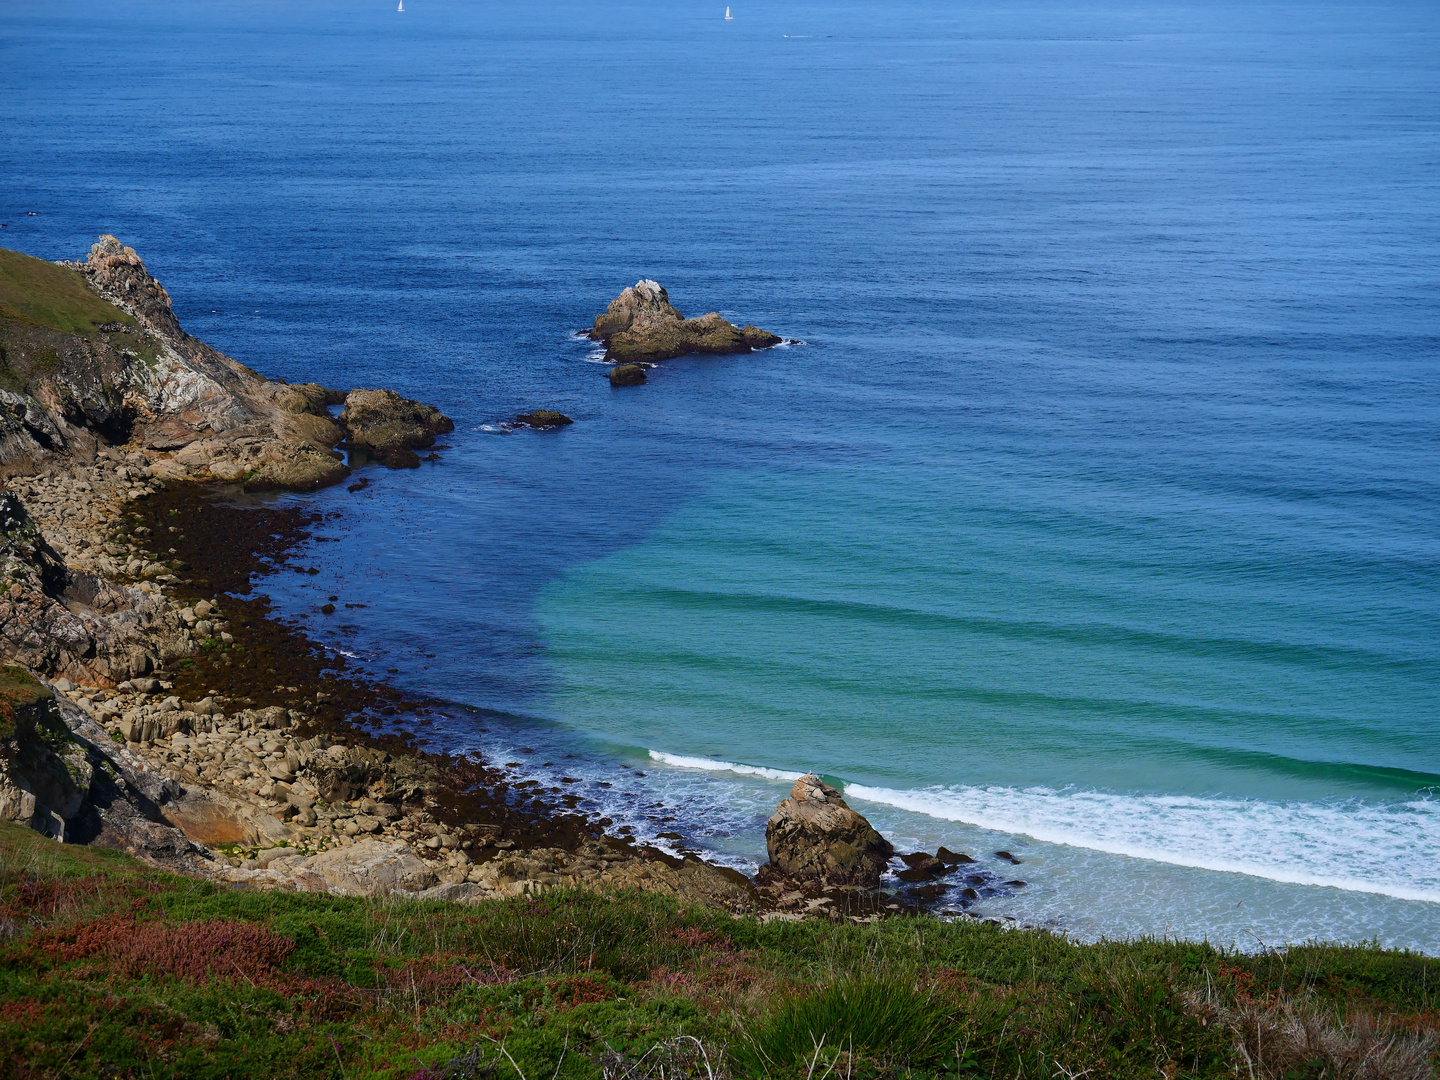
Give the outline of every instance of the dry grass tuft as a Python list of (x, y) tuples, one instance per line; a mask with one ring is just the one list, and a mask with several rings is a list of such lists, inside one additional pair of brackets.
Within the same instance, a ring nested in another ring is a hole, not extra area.
[(657, 1043), (637, 1059), (631, 1060), (609, 1047), (599, 1061), (603, 1080), (729, 1080), (730, 1073), (726, 1067), (725, 1045), (707, 1046), (702, 1040), (686, 1035), (679, 1035)]
[(1393, 1021), (1361, 1011), (1344, 1015), (1313, 1002), (1288, 997), (1266, 1000), (1241, 1000), (1234, 1006), (1222, 1006), (1210, 998), (1192, 998), (1192, 1013), (1232, 1034), (1237, 1074), (1250, 1080), (1435, 1080), (1434, 1058), (1440, 1051), (1440, 1030), (1429, 1028), (1404, 1030)]

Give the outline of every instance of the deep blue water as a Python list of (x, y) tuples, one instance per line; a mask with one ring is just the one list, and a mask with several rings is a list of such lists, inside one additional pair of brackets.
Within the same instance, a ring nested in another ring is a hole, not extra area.
[[(1371, 938), (1440, 952), (1440, 281), (1440, 9), (1423, 4), (821, 3), (718, 4), (554, 4), (293, 2), (10, 2), (0, 13), (0, 244), (52, 258), (78, 257), (101, 231), (132, 243), (171, 292), (186, 329), (270, 375), (343, 387), (385, 385), (442, 406), (458, 423), (442, 462), (303, 500), (341, 511), (317, 579), (276, 578), (265, 586), (323, 637), (410, 685), (469, 706), (432, 737), (525, 759), (596, 779), (645, 771), (596, 804), (645, 833), (676, 827), (741, 865), (763, 856), (763, 821), (794, 773), (811, 767), (843, 780), (854, 803), (901, 843), (1017, 851), (1031, 885), (988, 909), (1090, 935), (1176, 932), (1226, 941)], [(643, 387), (613, 391), (578, 329), (639, 276), (658, 278), (687, 315), (715, 309), (803, 342), (746, 358), (670, 360)], [(502, 421), (537, 405), (562, 409), (578, 421), (560, 433), (510, 431)], [(328, 593), (368, 607), (316, 613)]]

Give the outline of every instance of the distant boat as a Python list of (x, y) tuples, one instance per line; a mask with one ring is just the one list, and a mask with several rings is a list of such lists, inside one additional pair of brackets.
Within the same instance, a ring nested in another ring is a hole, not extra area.
[(732, 17), (730, 8), (731, 7), (727, 6), (724, 17), (726, 21), (733, 21), (733, 17)]
[(397, 11), (403, 13), (404, 11), (403, 0), (400, 0)]

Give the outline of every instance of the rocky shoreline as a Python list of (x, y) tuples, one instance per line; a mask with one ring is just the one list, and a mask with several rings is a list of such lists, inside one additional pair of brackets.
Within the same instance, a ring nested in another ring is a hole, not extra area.
[[(893, 850), (817, 778), (779, 808), (770, 831), (786, 837), (756, 882), (690, 853), (681, 858), (605, 831), (608, 820), (589, 821), (560, 783), (515, 782), (494, 762), (423, 753), (408, 731), (385, 730), (390, 717), (404, 714), (423, 726), (439, 703), (413, 699), (357, 673), (276, 615), (253, 581), (290, 563), (319, 515), (303, 508), (233, 506), (226, 493), (262, 488), (307, 489), (338, 482), (367, 461), (408, 469), (454, 425), (436, 409), (383, 390), (340, 391), (270, 382), (182, 332), (167, 297), (132, 250), (106, 236), (83, 264), (10, 259), (41, 299), (27, 309), (25, 292), (0, 292), (0, 340), (9, 383), (0, 433), (0, 566), (9, 584), (0, 595), (0, 649), (9, 660), (11, 731), (0, 724), (0, 815), (66, 842), (95, 843), (129, 852), (154, 865), (238, 887), (416, 896), (476, 903), (560, 886), (654, 891), (714, 907), (784, 918), (813, 914), (866, 918), (935, 906), (953, 887), (933, 884), (958, 866), (927, 855), (907, 856), (900, 891), (877, 888)], [(517, 419), (550, 427), (568, 418), (540, 411)]]

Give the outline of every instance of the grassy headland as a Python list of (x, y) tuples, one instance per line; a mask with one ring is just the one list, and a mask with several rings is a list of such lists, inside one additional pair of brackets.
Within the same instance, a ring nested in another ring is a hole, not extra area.
[(132, 317), (99, 297), (87, 285), (82, 275), (73, 269), (7, 249), (0, 249), (0, 318), (19, 319), (60, 333), (89, 338), (94, 335), (98, 327), (109, 324), (131, 327), (136, 323)]
[(1080, 945), (1050, 934), (921, 917), (871, 923), (739, 919), (652, 895), (567, 892), (473, 905), (227, 889), (157, 872), (112, 851), (57, 845), (23, 828), (0, 826), (0, 1071), (10, 1077), (255, 1077), (579, 1079), (583, 1077), (970, 1077), (976, 1080), (1254, 1076), (1263, 1080), (1421, 1080), (1433, 1076), (1440, 1042), (1440, 962), (1379, 948), (1314, 946), (1258, 955), (1230, 955), (1201, 944), (1153, 941)]

